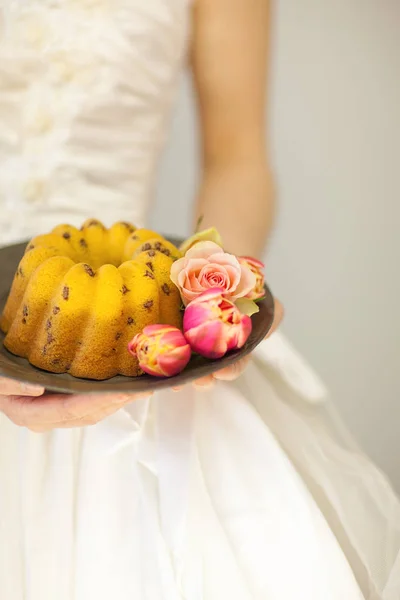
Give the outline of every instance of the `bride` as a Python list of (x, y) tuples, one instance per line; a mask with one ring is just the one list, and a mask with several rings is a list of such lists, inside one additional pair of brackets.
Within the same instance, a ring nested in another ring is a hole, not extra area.
[[(260, 346), (245, 371), (243, 363), (188, 387), (147, 396), (53, 396), (36, 387), (0, 379), (0, 587), (3, 600), (279, 600), (398, 600), (400, 596), (400, 505), (386, 480), (352, 443), (328, 405), (323, 388), (301, 358), (277, 332)], [(195, 209), (205, 226), (217, 226), (228, 249), (239, 255), (261, 255), (273, 220), (273, 188), (263, 133), (270, 20), (269, 0), (2, 0), (0, 16), (0, 240), (3, 245), (28, 238), (65, 221), (79, 226), (87, 217), (97, 217), (109, 225), (121, 219), (144, 225), (152, 197), (156, 165), (182, 67), (189, 56), (197, 94), (201, 132), (203, 175)], [(282, 313), (278, 303), (276, 326)]]

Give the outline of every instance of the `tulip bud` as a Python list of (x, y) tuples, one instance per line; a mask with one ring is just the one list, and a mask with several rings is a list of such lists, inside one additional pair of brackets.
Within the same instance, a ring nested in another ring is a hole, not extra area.
[(143, 332), (136, 335), (128, 346), (129, 352), (138, 359), (140, 368), (147, 374), (158, 377), (170, 377), (178, 374), (186, 367), (191, 357), (191, 348), (180, 330), (174, 327), (167, 325), (151, 325), (144, 328)]
[(193, 351), (207, 358), (214, 359), (221, 358), (229, 351), (241, 348), (247, 340), (252, 330), (252, 323), (250, 317), (241, 313), (233, 303), (223, 297), (224, 290), (219, 288), (211, 288), (203, 293), (191, 302), (186, 308), (183, 321), (184, 333)]
[(264, 275), (263, 270), (266, 266), (264, 264), (256, 259), (249, 257), (240, 257), (239, 261), (242, 265), (247, 266), (256, 277), (256, 283), (254, 287), (245, 297), (254, 300), (259, 299), (265, 296), (264, 281)]

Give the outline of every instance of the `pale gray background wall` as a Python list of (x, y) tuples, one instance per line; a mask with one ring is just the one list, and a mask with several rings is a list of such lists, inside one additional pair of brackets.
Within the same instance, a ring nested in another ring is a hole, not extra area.
[[(287, 317), (283, 329), (323, 377), (344, 417), (361, 442), (400, 487), (400, 235), (400, 0), (280, 0), (275, 6), (271, 119), (273, 156), (279, 187), (280, 219), (267, 260), (268, 280), (287, 306)], [(197, 176), (195, 126), (189, 83), (184, 80), (170, 140), (163, 162), (154, 222), (157, 227), (167, 232), (184, 233), (188, 231), (190, 200), (194, 194)]]

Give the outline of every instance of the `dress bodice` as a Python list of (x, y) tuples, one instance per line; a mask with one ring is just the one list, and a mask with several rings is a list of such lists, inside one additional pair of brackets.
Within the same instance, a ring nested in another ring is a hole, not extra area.
[(142, 224), (151, 201), (154, 173), (187, 44), (189, 28), (189, 0), (3, 0), (0, 7), (0, 244), (28, 237), (61, 222), (81, 223), (87, 216), (94, 215), (109, 223), (122, 219)]

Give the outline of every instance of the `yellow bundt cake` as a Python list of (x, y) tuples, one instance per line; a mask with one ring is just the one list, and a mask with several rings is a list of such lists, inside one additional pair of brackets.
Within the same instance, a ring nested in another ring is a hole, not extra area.
[(178, 249), (154, 231), (134, 228), (130, 223), (117, 223), (107, 230), (99, 221), (93, 219), (85, 222), (80, 230), (70, 225), (59, 225), (51, 233), (36, 237), (28, 245), (16, 272), (10, 293), (0, 321), (0, 327), (6, 335), (4, 343), (7, 349), (14, 354), (28, 359), (34, 366), (56, 373), (68, 373), (76, 377), (101, 380), (117, 375), (136, 376), (141, 374), (137, 361), (127, 351), (128, 342), (147, 325), (157, 323), (181, 327), (180, 295), (169, 276), (171, 265), (181, 255)]

